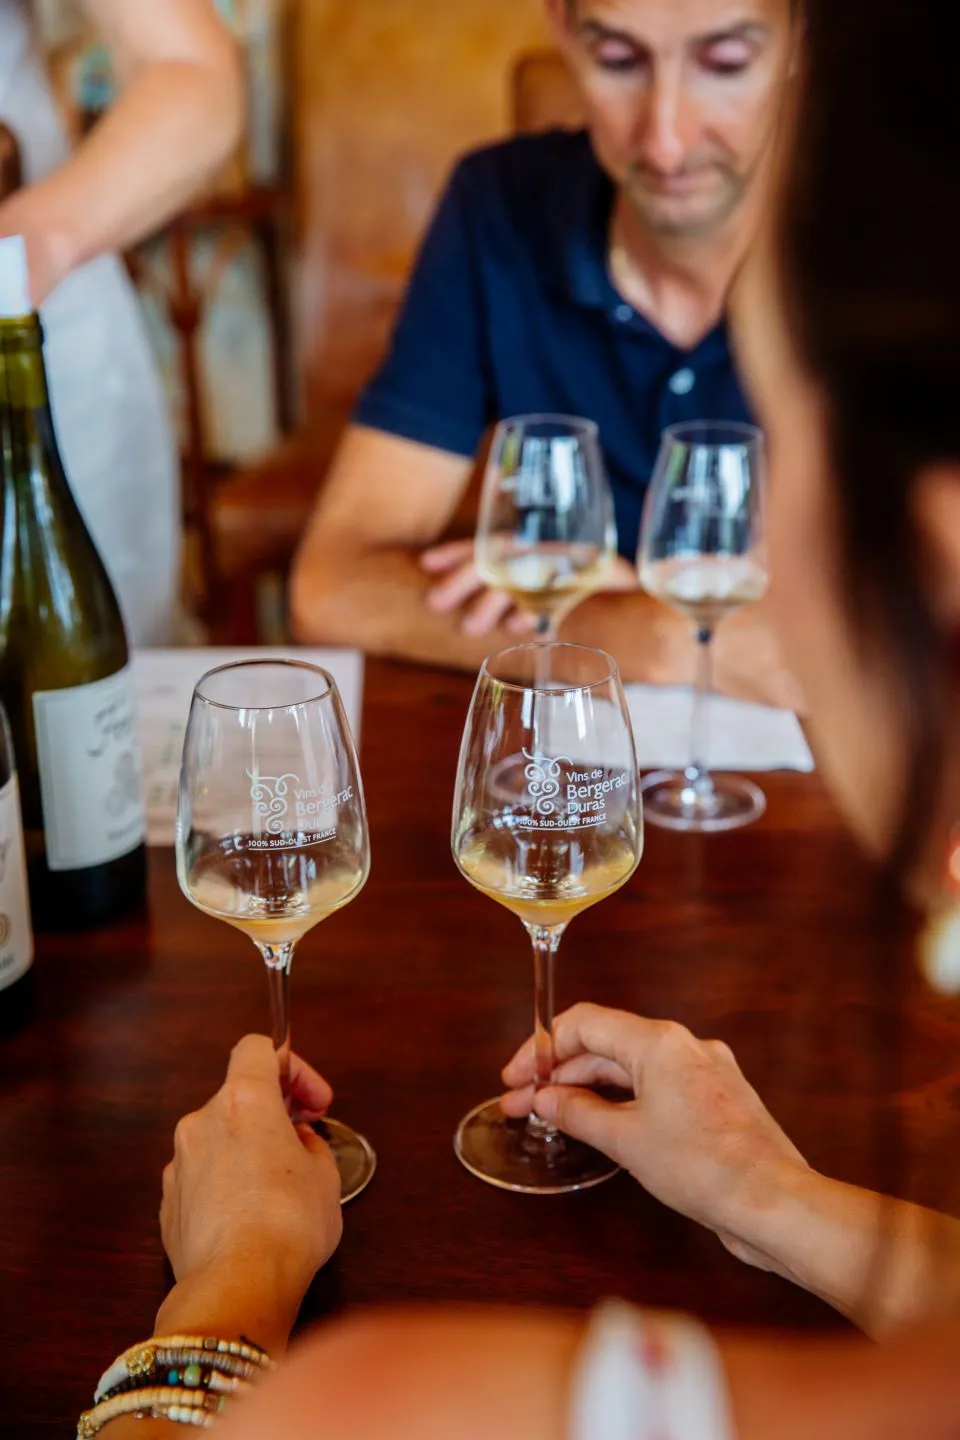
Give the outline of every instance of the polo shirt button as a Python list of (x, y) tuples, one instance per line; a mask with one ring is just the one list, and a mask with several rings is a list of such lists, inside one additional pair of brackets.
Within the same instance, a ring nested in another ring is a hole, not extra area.
[(695, 372), (689, 368), (683, 368), (673, 374), (668, 383), (668, 387), (673, 394), (679, 396), (684, 396), (689, 394), (695, 386), (696, 380)]
[(624, 303), (617, 306), (615, 312), (615, 317), (619, 322), (624, 323), (631, 321), (634, 317), (634, 313), (633, 308), (629, 305)]

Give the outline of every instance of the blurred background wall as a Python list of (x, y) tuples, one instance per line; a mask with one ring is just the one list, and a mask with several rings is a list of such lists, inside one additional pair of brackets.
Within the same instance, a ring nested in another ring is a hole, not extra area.
[(299, 0), (296, 25), (295, 118), (296, 191), (300, 240), (296, 284), (296, 323), (306, 399), (349, 398), (362, 382), (381, 349), (417, 242), (452, 161), (465, 149), (509, 133), (511, 126), (511, 75), (519, 54), (549, 42), (540, 0)]

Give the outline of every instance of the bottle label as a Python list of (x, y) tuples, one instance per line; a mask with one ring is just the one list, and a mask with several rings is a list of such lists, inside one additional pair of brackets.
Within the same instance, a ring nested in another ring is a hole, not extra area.
[(62, 690), (34, 692), (33, 699), (47, 863), (52, 871), (80, 869), (108, 863), (134, 850), (144, 840), (145, 824), (141, 785), (141, 765), (136, 706), (130, 666), (103, 680)]
[(25, 859), (17, 781), (15, 775), (0, 790), (0, 992), (12, 985), (31, 967), (33, 953)]

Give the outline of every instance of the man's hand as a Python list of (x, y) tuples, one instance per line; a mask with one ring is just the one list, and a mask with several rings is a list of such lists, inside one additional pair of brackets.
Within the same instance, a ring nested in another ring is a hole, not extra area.
[(533, 629), (533, 621), (516, 608), (508, 595), (488, 588), (475, 567), (473, 539), (447, 542), (424, 551), (420, 558), (420, 563), (425, 572), (438, 580), (427, 595), (427, 606), (437, 614), (448, 614), (462, 609), (461, 628), (464, 634), (481, 638), (505, 622), (511, 631), (521, 634)]
[[(489, 589), (477, 570), (474, 561), (475, 548), (473, 539), (445, 543), (424, 551), (419, 562), (427, 573), (439, 579), (429, 593), (427, 602), (430, 609), (441, 614), (463, 609), (461, 628), (466, 635), (481, 637), (503, 624), (510, 633), (522, 636), (532, 633), (535, 623), (527, 613), (517, 608), (505, 593)], [(619, 556), (613, 562), (596, 593), (634, 590), (638, 584), (633, 567)]]

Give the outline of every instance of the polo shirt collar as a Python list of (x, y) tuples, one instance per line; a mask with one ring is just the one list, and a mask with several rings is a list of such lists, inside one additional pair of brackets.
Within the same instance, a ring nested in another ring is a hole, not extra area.
[(613, 184), (597, 162), (588, 133), (584, 130), (579, 137), (581, 144), (571, 164), (555, 178), (555, 204), (549, 208), (555, 218), (549, 238), (552, 249), (549, 270), (554, 285), (568, 298), (583, 306), (608, 310), (616, 306), (620, 299), (608, 274), (609, 228), (614, 198)]
[[(555, 192), (549, 214), (552, 225), (548, 238), (547, 274), (558, 293), (584, 307), (603, 310), (612, 316), (625, 305), (609, 274), (609, 231), (615, 194), (614, 185), (596, 159), (588, 132), (583, 131), (576, 136), (580, 143), (570, 164), (554, 178)], [(687, 353), (705, 361), (730, 352), (725, 319)], [(670, 349), (677, 349), (643, 313), (633, 312), (632, 326)]]

